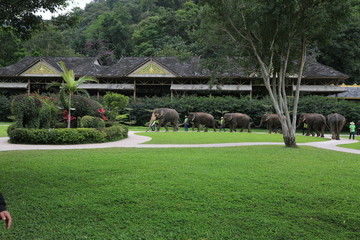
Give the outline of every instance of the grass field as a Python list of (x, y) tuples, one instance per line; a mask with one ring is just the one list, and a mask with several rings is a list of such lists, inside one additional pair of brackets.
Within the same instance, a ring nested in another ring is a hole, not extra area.
[(7, 137), (7, 130), (8, 126), (0, 126), (0, 137)]
[[(354, 149), (356, 149), (360, 150), (360, 142), (356, 142), (356, 143), (347, 144), (339, 145), (341, 147), (349, 148)], [(356, 140), (360, 140), (360, 137), (358, 136), (355, 137)]]
[(25, 239), (117, 239), (125, 240), (144, 239), (197, 239), (360, 239), (360, 164), (358, 155), (341, 153), (306, 147), (291, 150), (281, 146), (258, 146), (251, 147), (204, 149), (107, 149), (52, 151), (18, 151), (0, 152), (1, 173), (0, 178), (1, 190), (8, 202), (8, 208), (14, 219), (13, 227), (6, 231), (0, 228), (0, 239), (12, 240)]
[[(281, 134), (254, 133), (242, 132), (244, 133), (234, 132), (187, 132), (142, 132), (136, 134), (144, 136), (148, 136), (153, 139), (145, 144), (197, 144), (220, 143), (249, 142), (283, 142), (283, 135)], [(327, 141), (330, 139), (321, 138), (317, 137), (313, 137), (298, 135), (296, 138), (297, 143), (301, 143), (321, 141)]]

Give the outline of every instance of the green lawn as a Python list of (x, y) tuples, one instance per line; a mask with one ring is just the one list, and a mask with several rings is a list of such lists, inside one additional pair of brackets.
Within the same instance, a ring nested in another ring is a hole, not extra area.
[(8, 126), (0, 126), (0, 137), (7, 137), (7, 130)]
[(358, 155), (341, 153), (306, 147), (291, 149), (280, 146), (259, 146), (251, 147), (200, 149), (107, 149), (48, 151), (18, 151), (0, 152), (1, 172), (0, 176), (1, 190), (8, 202), (8, 208), (14, 219), (13, 227), (6, 231), (0, 228), (0, 239), (12, 240), (25, 239), (117, 239), (125, 240), (142, 239), (195, 239), (220, 239), (360, 239), (360, 164)]
[[(358, 142), (356, 143), (346, 144), (340, 145), (338, 146), (342, 147), (354, 149), (356, 149), (360, 150), (360, 142)], [(359, 140), (360, 141), (360, 136), (355, 136), (355, 140)]]
[[(249, 133), (245, 132), (241, 133), (237, 132), (178, 132), (142, 132), (135, 134), (152, 137), (152, 140), (145, 143), (150, 144), (197, 144), (220, 143), (249, 142), (283, 142), (283, 134), (253, 133)], [(326, 141), (330, 139), (297, 135), (296, 138), (297, 143), (302, 143), (320, 141)]]

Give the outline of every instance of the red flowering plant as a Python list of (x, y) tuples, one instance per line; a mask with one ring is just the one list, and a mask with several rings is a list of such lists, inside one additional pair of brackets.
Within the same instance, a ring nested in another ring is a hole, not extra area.
[[(63, 113), (63, 119), (66, 123), (68, 121), (69, 115), (67, 110), (64, 110)], [(76, 117), (75, 116), (71, 116), (70, 114), (70, 121), (72, 121), (76, 119)]]
[(108, 120), (106, 116), (105, 115), (105, 111), (106, 113), (105, 109), (101, 108), (99, 109), (98, 110), (99, 114), (100, 112), (100, 116), (104, 121)]

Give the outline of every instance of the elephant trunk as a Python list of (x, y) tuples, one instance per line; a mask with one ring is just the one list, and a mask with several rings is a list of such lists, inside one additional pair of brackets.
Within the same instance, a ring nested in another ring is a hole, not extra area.
[(263, 120), (261, 120), (260, 124), (254, 127), (258, 128), (262, 126), (263, 122)]
[(146, 131), (147, 132), (150, 128), (153, 123), (156, 119), (156, 117), (154, 113), (152, 113), (152, 114), (149, 125)]

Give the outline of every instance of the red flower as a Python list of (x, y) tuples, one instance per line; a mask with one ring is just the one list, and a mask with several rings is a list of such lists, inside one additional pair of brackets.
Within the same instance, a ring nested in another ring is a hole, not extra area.
[(106, 116), (105, 115), (105, 109), (101, 108), (97, 110), (99, 111), (97, 112), (99, 112), (101, 117), (104, 121), (108, 120)]
[[(63, 118), (64, 120), (68, 120), (69, 114), (68, 116), (68, 112), (69, 111), (65, 110), (63, 112)], [(73, 120), (77, 118), (74, 116), (70, 116), (70, 120), (72, 121)]]

